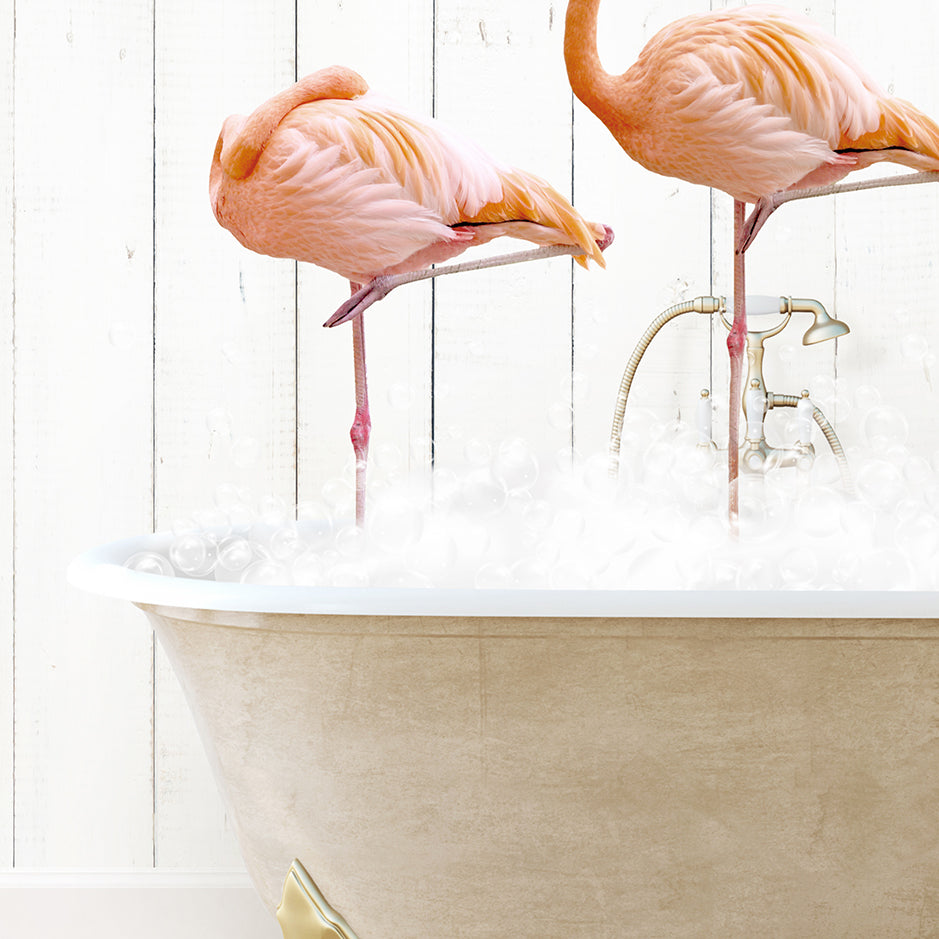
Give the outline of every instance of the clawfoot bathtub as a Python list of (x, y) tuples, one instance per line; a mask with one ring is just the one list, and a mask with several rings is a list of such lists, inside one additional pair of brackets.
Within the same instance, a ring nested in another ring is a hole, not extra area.
[(279, 912), (286, 939), (521, 939), (800, 936), (924, 936), (939, 933), (939, 606), (935, 593), (585, 592), (547, 591), (365, 590), (259, 587), (160, 577), (124, 569), (123, 559), (161, 540), (152, 536), (103, 547), (76, 560), (69, 576), (80, 587), (134, 602), (146, 613), (180, 677), (236, 829), (248, 871), (266, 905)]

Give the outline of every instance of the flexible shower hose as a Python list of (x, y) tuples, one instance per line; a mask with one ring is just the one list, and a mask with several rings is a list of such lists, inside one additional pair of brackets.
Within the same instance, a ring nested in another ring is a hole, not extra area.
[[(819, 408), (813, 405), (813, 417), (826, 439), (838, 463), (843, 486), (849, 495), (854, 496), (855, 492), (853, 481), (843, 448), (833, 428)], [(772, 407), (797, 407), (801, 398), (797, 396), (772, 393)]]
[(619, 461), (623, 424), (628, 396), (633, 379), (641, 359), (657, 332), (668, 322), (678, 316), (689, 312), (714, 313), (721, 309), (723, 300), (713, 297), (698, 297), (693, 300), (681, 302), (670, 307), (657, 316), (642, 335), (629, 359), (620, 383), (611, 432), (609, 474), (614, 480), (618, 477)]

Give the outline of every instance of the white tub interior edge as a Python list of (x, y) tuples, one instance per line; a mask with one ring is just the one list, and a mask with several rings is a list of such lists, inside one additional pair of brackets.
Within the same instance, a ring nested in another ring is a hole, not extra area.
[(560, 590), (538, 589), (514, 590), (486, 590), (439, 588), (350, 588), (247, 585), (145, 574), (123, 567), (124, 560), (139, 550), (164, 550), (172, 536), (166, 532), (118, 540), (86, 551), (70, 564), (67, 578), (72, 585), (92, 593), (133, 602), (192, 609), (281, 613), (453, 616), (568, 617), (808, 618), (907, 619), (939, 619), (939, 591), (715, 591)]

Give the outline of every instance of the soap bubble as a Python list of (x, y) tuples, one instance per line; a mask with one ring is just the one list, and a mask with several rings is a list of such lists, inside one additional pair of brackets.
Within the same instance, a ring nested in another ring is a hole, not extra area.
[(674, 551), (668, 546), (656, 546), (641, 551), (634, 557), (630, 566), (630, 581), (634, 588), (655, 590), (660, 589), (674, 589), (680, 586), (681, 578), (678, 570)]
[(903, 467), (903, 474), (907, 481), (916, 489), (920, 489), (932, 483), (935, 477), (929, 462), (923, 457), (915, 456), (911, 455), (906, 461)]
[(350, 478), (343, 478), (335, 477), (324, 483), (321, 492), (322, 500), (330, 509), (334, 517), (343, 518), (349, 518), (354, 516), (355, 508), (355, 488)]
[(258, 507), (258, 519), (260, 524), (268, 526), (276, 526), (284, 524), (292, 513), (285, 499), (273, 494), (268, 494), (260, 499)]
[(795, 522), (803, 531), (815, 537), (822, 538), (837, 534), (841, 528), (842, 512), (844, 505), (843, 495), (838, 491), (824, 487), (814, 487), (799, 496), (795, 509)]
[(401, 474), (406, 467), (404, 455), (398, 447), (391, 444), (383, 444), (370, 451), (370, 459), (374, 469), (387, 477), (393, 478)]
[(306, 500), (297, 505), (297, 520), (305, 541), (313, 548), (323, 548), (331, 541), (334, 529), (332, 516), (328, 508), (321, 500)]
[(319, 554), (313, 551), (306, 551), (295, 558), (292, 563), (291, 570), (293, 583), (302, 586), (319, 586), (325, 582), (325, 567), (323, 559)]
[(331, 586), (343, 588), (363, 588), (369, 586), (369, 574), (360, 564), (344, 563), (339, 563), (333, 566), (329, 576), (329, 581)]
[(863, 421), (863, 431), (870, 446), (876, 451), (883, 451), (894, 445), (905, 443), (909, 432), (908, 422), (902, 412), (896, 408), (886, 405), (879, 405), (869, 410)]
[(397, 493), (386, 497), (375, 505), (367, 517), (368, 534), (376, 544), (388, 551), (402, 551), (419, 540), (423, 526), (423, 515), (420, 505), (403, 494)]
[(915, 579), (913, 569), (908, 559), (895, 549), (881, 549), (859, 556), (855, 575), (857, 587), (864, 589), (908, 590), (913, 588)]
[(489, 562), (480, 567), (476, 574), (474, 585), (477, 589), (512, 589), (515, 585), (514, 578), (512, 572), (506, 565)]
[(586, 526), (586, 519), (583, 513), (575, 508), (563, 508), (556, 512), (550, 527), (551, 536), (561, 544), (574, 544), (581, 538)]
[[(939, 451), (933, 464), (907, 447), (904, 416), (869, 389), (858, 396), (868, 405), (843, 436), (858, 496), (847, 498), (837, 462), (821, 439), (811, 472), (780, 466), (740, 478), (740, 537), (730, 540), (726, 515), (726, 465), (723, 452), (697, 446), (697, 432), (680, 421), (658, 422), (638, 409), (623, 424), (636, 440), (624, 440), (619, 485), (610, 480), (605, 451), (584, 457), (569, 447), (541, 463), (525, 441), (513, 438), (494, 445), (458, 433), (438, 449), (434, 472), (407, 477), (402, 454), (392, 445), (372, 453), (381, 474), (372, 480), (365, 530), (354, 525), (353, 463), (310, 500), (294, 507), (273, 496), (259, 503), (237, 486), (226, 484), (216, 489), (213, 505), (173, 524), (173, 569), (180, 575), (206, 577), (214, 560), (216, 580), (354, 587), (478, 586), (482, 589), (783, 589), (873, 588), (875, 568), (870, 559), (876, 550), (883, 565), (876, 584), (935, 583), (939, 559)], [(777, 421), (772, 433), (787, 447), (797, 431)], [(459, 471), (442, 464), (446, 454), (468, 457)], [(143, 568), (160, 571), (160, 562), (149, 561)]]
[(474, 437), (467, 440), (464, 446), (464, 457), (469, 464), (475, 466), (485, 466), (489, 464), (491, 459), (491, 447), (487, 442)]
[(203, 508), (193, 513), (193, 520), (205, 536), (216, 543), (228, 536), (232, 529), (231, 517), (227, 513), (216, 507)]
[(141, 551), (134, 554), (124, 562), (124, 566), (136, 572), (173, 577), (174, 573), (173, 566), (168, 558), (155, 551)]
[(521, 439), (514, 439), (501, 443), (492, 462), (492, 472), (494, 477), (506, 490), (511, 491), (530, 488), (538, 478), (539, 468), (537, 459), (526, 442)]
[(668, 440), (659, 439), (651, 444), (646, 450), (643, 456), (643, 466), (647, 483), (655, 488), (669, 488), (671, 472), (676, 460), (675, 449)]
[(898, 549), (918, 561), (933, 559), (939, 550), (939, 519), (931, 513), (913, 515), (899, 522), (895, 532), (895, 540)]
[(376, 572), (370, 579), (370, 585), (398, 589), (426, 589), (433, 586), (431, 580), (422, 573), (416, 570), (397, 567), (387, 567)]
[(625, 474), (623, 464), (619, 464), (616, 478), (610, 474), (610, 457), (604, 453), (597, 453), (588, 458), (583, 467), (583, 483), (586, 494), (590, 497), (601, 502), (609, 502), (615, 497), (622, 478)]
[(582, 564), (574, 560), (570, 560), (556, 563), (549, 571), (549, 586), (555, 589), (577, 590), (590, 588), (592, 584), (592, 579)]
[(855, 390), (853, 398), (856, 408), (862, 412), (865, 412), (880, 405), (882, 398), (880, 391), (875, 386), (865, 385), (861, 385)]
[(450, 528), (439, 518), (430, 517), (424, 523), (421, 537), (409, 552), (409, 559), (413, 568), (426, 574), (438, 583), (444, 582), (453, 571), (457, 561), (458, 551)]
[(787, 586), (793, 589), (805, 589), (811, 587), (814, 579), (817, 575), (819, 567), (818, 557), (813, 549), (801, 545), (785, 552), (778, 562), (779, 571), (783, 581)]
[(284, 565), (270, 559), (260, 559), (246, 568), (241, 577), (241, 582), (245, 584), (260, 585), (289, 585), (291, 581), (289, 571)]
[(548, 414), (548, 422), (552, 428), (562, 431), (567, 431), (573, 426), (573, 411), (570, 405), (564, 402), (556, 402), (549, 407)]
[(177, 536), (172, 542), (169, 549), (169, 557), (175, 568), (181, 572), (193, 577), (199, 577), (207, 575), (214, 569), (216, 561), (216, 550), (214, 545), (202, 534), (195, 532), (187, 532)]
[(511, 566), (510, 571), (514, 586), (525, 589), (536, 589), (548, 587), (548, 569), (534, 558), (523, 558)]
[(279, 526), (271, 533), (269, 541), (271, 555), (273, 559), (285, 563), (289, 562), (303, 552), (306, 546), (295, 523), (290, 522)]
[(362, 529), (355, 525), (346, 525), (337, 531), (334, 541), (335, 547), (341, 556), (347, 559), (358, 558), (364, 555), (366, 548), (366, 536)]
[(856, 478), (857, 489), (862, 497), (876, 510), (888, 512), (898, 504), (906, 492), (907, 486), (899, 469), (893, 464), (885, 460), (872, 459), (863, 464), (858, 471)]
[(736, 585), (739, 589), (750, 590), (773, 590), (779, 588), (781, 579), (779, 567), (774, 560), (759, 556), (751, 556), (743, 560), (739, 567)]
[(854, 543), (867, 541), (872, 538), (876, 523), (876, 512), (872, 505), (865, 502), (854, 500), (843, 505), (840, 512), (840, 522), (842, 530)]
[(239, 536), (234, 536), (223, 541), (218, 545), (217, 554), (219, 567), (231, 572), (238, 572), (244, 570), (254, 559), (254, 550), (246, 538)]
[(554, 511), (550, 503), (545, 499), (533, 499), (524, 506), (522, 513), (523, 522), (527, 528), (536, 533), (543, 533), (550, 525), (554, 516)]
[(929, 352), (929, 343), (922, 335), (913, 333), (908, 333), (901, 338), (900, 347), (901, 355), (906, 359), (912, 362), (921, 362)]
[(497, 515), (505, 506), (507, 498), (507, 492), (504, 484), (500, 481), (495, 479), (488, 470), (482, 469), (471, 472), (465, 477), (460, 493), (460, 504), (464, 511), (482, 517), (489, 517)]

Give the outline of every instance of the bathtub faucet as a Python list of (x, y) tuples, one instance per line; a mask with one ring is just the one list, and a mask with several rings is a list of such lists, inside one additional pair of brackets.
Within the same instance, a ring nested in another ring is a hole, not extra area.
[[(772, 315), (781, 315), (783, 319), (765, 330), (748, 329), (747, 338), (748, 371), (742, 403), (747, 425), (745, 440), (741, 448), (741, 470), (748, 473), (762, 473), (777, 466), (794, 466), (803, 470), (811, 469), (815, 458), (815, 449), (811, 441), (813, 422), (819, 426), (838, 462), (844, 488), (851, 494), (854, 489), (845, 454), (834, 430), (821, 411), (811, 402), (807, 389), (798, 396), (773, 393), (766, 390), (763, 372), (764, 342), (784, 330), (794, 313), (812, 313), (813, 321), (803, 336), (803, 345), (809, 345), (847, 334), (850, 330), (846, 324), (831, 317), (819, 301), (779, 296), (747, 296), (747, 309), (749, 321)], [(706, 315), (719, 315), (726, 328), (730, 329), (725, 298), (706, 296), (675, 304), (656, 317), (639, 340), (627, 364), (621, 383), (614, 415), (610, 446), (610, 476), (618, 477), (620, 447), (626, 403), (633, 378), (643, 355), (657, 333), (667, 322), (684, 313), (694, 312)], [(797, 409), (798, 440), (790, 447), (774, 447), (767, 442), (764, 430), (765, 417), (769, 410), (779, 407), (792, 407)], [(702, 392), (698, 410), (699, 438), (702, 446), (714, 447), (710, 434), (710, 393), (706, 388)]]

